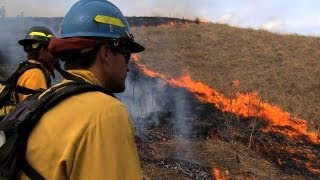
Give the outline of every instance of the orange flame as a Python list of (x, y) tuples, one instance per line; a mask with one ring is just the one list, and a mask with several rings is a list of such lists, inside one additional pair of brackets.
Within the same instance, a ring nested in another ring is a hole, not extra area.
[[(136, 63), (143, 73), (151, 77), (162, 78), (166, 82), (172, 85), (188, 89), (191, 92), (195, 94), (198, 99), (204, 102), (213, 103), (216, 108), (220, 109), (225, 112), (230, 112), (241, 116), (248, 117), (258, 117), (263, 118), (269, 121), (269, 125), (265, 131), (271, 131), (281, 133), (286, 135), (291, 138), (297, 138), (302, 135), (307, 136), (311, 141), (315, 143), (320, 144), (318, 140), (317, 133), (313, 132), (308, 132), (307, 125), (306, 121), (295, 117), (291, 117), (290, 113), (285, 111), (279, 107), (268, 103), (262, 102), (258, 96), (258, 92), (243, 93), (237, 92), (234, 98), (230, 99), (226, 97), (222, 94), (206, 85), (200, 82), (197, 82), (191, 79), (190, 75), (184, 75), (179, 80), (175, 79), (169, 78), (162, 74), (157, 72), (155, 72), (140, 63), (136, 55), (132, 55), (132, 58)], [(295, 130), (293, 131), (286, 131), (276, 128), (280, 126), (284, 127), (288, 126)], [(233, 81), (233, 86), (239, 86), (239, 81)]]
[(227, 176), (229, 175), (224, 175), (224, 174), (220, 172), (220, 170), (216, 168), (216, 166), (214, 162), (210, 162), (210, 163), (212, 170), (212, 174), (214, 178), (214, 179), (219, 180), (226, 180), (231, 179)]
[[(192, 22), (178, 22), (170, 21), (167, 23), (158, 25), (158, 27), (166, 27), (181, 26), (186, 26), (192, 24)], [(197, 22), (201, 24), (205, 22)]]
[(224, 179), (222, 175), (221, 175), (219, 170), (215, 168), (213, 168), (213, 174), (216, 180), (223, 180)]

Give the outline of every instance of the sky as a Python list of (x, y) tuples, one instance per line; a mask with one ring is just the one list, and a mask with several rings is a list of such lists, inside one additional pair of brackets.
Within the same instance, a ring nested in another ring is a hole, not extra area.
[[(158, 16), (184, 18), (192, 19), (198, 18), (206, 20), (211, 22), (228, 24), (233, 26), (258, 29), (265, 29), (273, 32), (282, 33), (292, 33), (306, 35), (320, 36), (320, 13), (319, 9), (320, 5), (320, 0), (109, 0), (114, 4), (119, 7), (125, 16)], [(0, 0), (0, 3), (6, 7), (6, 15), (14, 17), (23, 12), (24, 16), (59, 17), (62, 17), (77, 0)]]

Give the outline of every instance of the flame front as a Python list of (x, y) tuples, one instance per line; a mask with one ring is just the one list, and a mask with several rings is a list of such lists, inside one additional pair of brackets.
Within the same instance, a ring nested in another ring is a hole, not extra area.
[[(262, 145), (260, 150), (264, 152), (267, 156), (271, 153), (276, 153), (281, 156), (271, 156), (272, 160), (281, 166), (286, 166), (293, 163), (297, 166), (304, 166), (305, 170), (313, 174), (320, 174), (320, 162), (317, 152), (314, 148), (320, 144), (319, 137), (319, 132), (309, 132), (307, 128), (307, 124), (305, 120), (293, 117), (287, 112), (277, 106), (261, 101), (257, 92), (245, 93), (236, 92), (233, 94), (233, 98), (228, 98), (222, 94), (206, 85), (200, 82), (195, 82), (189, 75), (185, 75), (178, 79), (174, 79), (157, 72), (153, 71), (140, 63), (137, 56), (133, 54), (132, 58), (140, 70), (145, 74), (151, 77), (164, 79), (163, 80), (167, 83), (174, 86), (185, 88), (194, 94), (200, 101), (214, 104), (215, 107), (225, 112), (230, 112), (239, 116), (246, 117), (257, 117), (262, 119), (268, 121), (268, 126), (262, 130), (265, 132), (269, 132), (281, 134), (297, 142), (296, 147), (290, 143), (283, 144), (275, 142), (266, 142)], [(217, 179), (224, 179), (219, 170), (212, 168), (213, 176)], [(233, 87), (238, 87), (240, 82), (236, 79), (233, 83)], [(308, 140), (305, 145), (300, 146), (300, 142), (303, 142), (304, 140)], [(309, 143), (314, 143), (307, 145)]]
[(223, 180), (224, 179), (222, 175), (221, 175), (219, 170), (215, 168), (213, 168), (213, 174), (216, 180)]
[[(309, 140), (315, 143), (319, 144), (317, 133), (313, 132), (308, 132), (307, 125), (306, 121), (295, 117), (291, 117), (290, 113), (285, 111), (279, 107), (261, 101), (259, 97), (257, 92), (244, 93), (236, 92), (235, 96), (232, 100), (228, 98), (222, 94), (206, 85), (200, 82), (196, 82), (188, 75), (184, 75), (179, 79), (175, 79), (169, 78), (162, 74), (151, 70), (144, 65), (140, 63), (136, 55), (132, 55), (132, 59), (136, 62), (138, 66), (142, 71), (145, 74), (151, 77), (155, 77), (163, 79), (166, 82), (172, 85), (188, 89), (189, 91), (194, 93), (198, 99), (204, 102), (213, 103), (215, 107), (225, 112), (230, 112), (241, 116), (248, 117), (259, 117), (265, 119), (269, 121), (269, 126), (265, 130), (266, 132), (269, 131), (281, 133), (293, 139), (303, 135), (307, 136)], [(287, 127), (285, 126), (291, 127), (295, 131), (284, 131), (276, 127)], [(240, 81), (233, 81), (234, 86), (238, 86)]]

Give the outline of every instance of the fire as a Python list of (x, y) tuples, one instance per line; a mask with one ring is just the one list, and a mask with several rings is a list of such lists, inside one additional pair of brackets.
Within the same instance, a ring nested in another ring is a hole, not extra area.
[[(141, 69), (143, 73), (148, 75), (149, 76), (154, 78), (157, 77), (164, 79), (168, 79), (165, 76), (159, 73), (153, 71), (149, 69), (145, 66), (140, 63), (137, 63), (137, 64), (139, 68), (140, 69)], [(134, 62), (138, 62), (139, 60), (138, 61), (138, 56), (136, 54), (132, 54), (131, 57), (131, 58)]]
[[(269, 131), (281, 133), (286, 135), (291, 138), (297, 138), (302, 135), (304, 135), (309, 138), (309, 140), (315, 143), (320, 144), (317, 133), (309, 132), (307, 128), (307, 124), (305, 120), (294, 117), (293, 118), (290, 114), (279, 107), (268, 103), (262, 102), (258, 96), (257, 92), (244, 93), (236, 92), (234, 98), (230, 99), (225, 96), (217, 91), (202, 83), (192, 80), (189, 75), (185, 75), (178, 79), (174, 79), (167, 77), (161, 73), (155, 72), (140, 63), (136, 55), (132, 55), (132, 59), (136, 63), (143, 73), (151, 77), (158, 78), (162, 78), (166, 82), (172, 85), (188, 89), (191, 92), (195, 94), (198, 99), (204, 102), (213, 103), (216, 108), (220, 109), (225, 112), (230, 112), (241, 116), (248, 117), (259, 117), (265, 119), (269, 121), (269, 125), (264, 131)], [(281, 130), (277, 127), (290, 127), (294, 130)], [(239, 81), (235, 80), (233, 83), (233, 86), (239, 86)]]
[[(180, 26), (186, 26), (192, 24), (191, 22), (180, 22), (168, 21), (170, 22), (163, 24), (157, 26), (161, 27), (165, 27), (169, 26), (167, 27)], [(201, 21), (201, 22), (199, 21), (195, 22), (200, 24), (205, 23), (209, 23), (207, 22)]]
[(170, 26), (171, 27), (176, 25), (175, 22), (171, 21), (167, 22), (169, 23), (158, 25), (161, 27), (166, 26)]
[[(221, 172), (217, 167), (216, 169), (216, 166), (214, 162), (210, 162), (210, 164), (212, 168), (212, 174), (214, 178), (214, 179), (219, 180), (226, 180), (230, 179), (228, 176), (228, 175), (225, 175), (222, 173)], [(228, 174), (227, 171), (225, 172)]]
[(196, 22), (202, 24), (206, 24), (210, 22), (207, 20), (198, 18), (197, 20), (196, 18)]
[(215, 178), (215, 179), (219, 180), (223, 180), (224, 179), (222, 175), (221, 175), (219, 170), (215, 168), (213, 168), (213, 174)]

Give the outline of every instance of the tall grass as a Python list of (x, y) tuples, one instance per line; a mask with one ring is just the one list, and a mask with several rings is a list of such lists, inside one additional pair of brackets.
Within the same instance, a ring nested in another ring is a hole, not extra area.
[(281, 107), (295, 116), (308, 120), (310, 128), (314, 128), (320, 121), (320, 38), (294, 35), (276, 34), (261, 30), (243, 29), (220, 24), (194, 24), (170, 26), (146, 27), (135, 27), (133, 30), (137, 40), (146, 46), (146, 51), (139, 54), (139, 59), (148, 66), (155, 70), (174, 77), (178, 77), (185, 73), (190, 74), (194, 80), (200, 81), (223, 93), (227, 96), (233, 93), (231, 86), (234, 80), (239, 80), (240, 84), (239, 91), (246, 93), (246, 92), (257, 91), (261, 97), (262, 100)]

